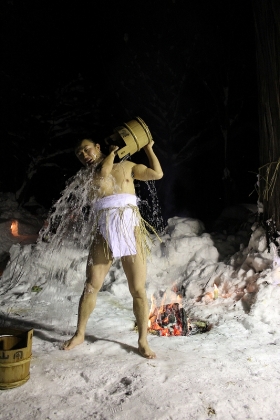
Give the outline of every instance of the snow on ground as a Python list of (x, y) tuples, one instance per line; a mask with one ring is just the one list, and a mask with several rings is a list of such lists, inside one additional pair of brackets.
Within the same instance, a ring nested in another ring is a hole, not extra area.
[[(273, 420), (280, 419), (280, 406), (278, 394), (280, 379), (280, 360), (279, 356), (280, 338), (280, 277), (278, 261), (274, 252), (268, 253), (264, 232), (259, 228), (255, 229), (249, 242), (244, 229), (229, 234), (225, 231), (212, 234), (205, 232), (201, 221), (177, 217), (170, 219), (161, 243), (156, 240), (148, 267), (147, 293), (159, 299), (165, 292), (167, 304), (178, 292), (183, 295), (182, 304), (191, 319), (206, 320), (211, 326), (210, 331), (200, 334), (176, 337), (149, 336), (149, 343), (157, 355), (157, 359), (147, 360), (138, 355), (132, 303), (120, 262), (115, 261), (100, 293), (96, 309), (88, 324), (86, 342), (70, 351), (61, 351), (59, 345), (75, 331), (79, 298), (83, 288), (87, 253), (78, 250), (73, 243), (65, 242), (62, 249), (51, 253), (46, 243), (31, 244), (38, 227), (29, 213), (16, 214), (10, 196), (5, 212), (1, 212), (0, 237), (1, 253), (10, 252), (10, 260), (0, 280), (1, 305), (0, 310), (0, 325), (34, 329), (30, 378), (23, 386), (12, 389), (0, 391), (0, 419), (121, 419), (154, 420), (258, 419)], [(34, 226), (15, 237), (10, 232), (10, 220), (20, 219), (20, 226)], [(218, 288), (218, 298), (214, 300), (214, 282)]]

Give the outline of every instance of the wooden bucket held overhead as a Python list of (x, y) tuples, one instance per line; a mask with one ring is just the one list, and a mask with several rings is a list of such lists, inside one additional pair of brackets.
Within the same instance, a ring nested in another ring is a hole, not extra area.
[(151, 133), (148, 127), (145, 123), (140, 117), (136, 117), (136, 118), (126, 123), (122, 126), (120, 126), (114, 129), (114, 132), (119, 135), (125, 144), (125, 146), (120, 148), (117, 152), (118, 157), (121, 159), (131, 156), (149, 143), (153, 140)]

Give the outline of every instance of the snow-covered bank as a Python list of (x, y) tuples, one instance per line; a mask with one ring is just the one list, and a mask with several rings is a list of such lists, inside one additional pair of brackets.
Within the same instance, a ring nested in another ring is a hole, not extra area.
[[(11, 259), (1, 279), (1, 326), (34, 327), (33, 352), (29, 380), (24, 386), (0, 392), (1, 409), (0, 419), (132, 419), (166, 420), (197, 419), (258, 419), (279, 420), (279, 399), (277, 395), (280, 378), (279, 348), (280, 344), (280, 302), (279, 269), (275, 256), (267, 251), (262, 230), (256, 230), (249, 243), (243, 243), (239, 250), (222, 262), (216, 246), (217, 236), (206, 233), (200, 221), (188, 218), (172, 218), (160, 243), (156, 240), (148, 267), (147, 292), (160, 300), (166, 292), (166, 301), (182, 294), (182, 304), (189, 316), (206, 320), (213, 326), (209, 332), (185, 337), (167, 337), (149, 336), (150, 345), (157, 354), (157, 359), (147, 361), (138, 355), (132, 303), (120, 262), (115, 261), (98, 299), (97, 307), (88, 324), (86, 342), (67, 353), (59, 350), (60, 344), (74, 332), (77, 318), (78, 300), (83, 287), (87, 254), (70, 243), (50, 255), (47, 243), (42, 242), (36, 246), (15, 244), (10, 248)], [(219, 250), (224, 245), (227, 255), (234, 238), (228, 237), (219, 238)], [(1, 225), (1, 237), (5, 239), (6, 226)], [(218, 289), (218, 298), (214, 300), (214, 283)]]

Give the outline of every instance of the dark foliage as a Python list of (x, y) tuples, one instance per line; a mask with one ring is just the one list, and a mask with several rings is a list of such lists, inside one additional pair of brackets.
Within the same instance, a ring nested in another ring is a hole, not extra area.
[[(280, 107), (279, 103), (280, 99), (280, 26), (279, 18), (280, 14), (280, 3), (276, 0), (272, 0), (268, 2), (264, 0), (255, 0), (254, 5), (256, 32), (259, 96), (260, 145), (260, 200), (264, 205), (264, 221), (272, 219), (277, 229), (280, 230), (280, 174), (279, 170), (280, 160), (280, 118), (279, 120)], [(270, 231), (271, 223), (268, 223), (268, 231)]]
[[(1, 147), (2, 190), (17, 191), (19, 202), (24, 203), (32, 196), (49, 208), (67, 179), (76, 172), (77, 164), (70, 151), (81, 131), (90, 131), (99, 140), (111, 134), (115, 127), (139, 114), (148, 123), (156, 142), (155, 149), (163, 165), (165, 177), (156, 185), (165, 217), (190, 215), (206, 219), (215, 217), (224, 205), (247, 199), (255, 180), (248, 173), (257, 169), (257, 140), (255, 98), (253, 18), (250, 2), (233, 1), (191, 2), (176, 0), (155, 0), (135, 3), (127, 0), (118, 3), (100, 2), (93, 14), (90, 2), (85, 2), (77, 8), (64, 2), (29, 2), (13, 0), (5, 2), (2, 29), (5, 36), (4, 62), (1, 80), (4, 87), (1, 96), (4, 120)], [(132, 157), (142, 162), (146, 158), (140, 152)], [(10, 27), (16, 28), (11, 34)]]

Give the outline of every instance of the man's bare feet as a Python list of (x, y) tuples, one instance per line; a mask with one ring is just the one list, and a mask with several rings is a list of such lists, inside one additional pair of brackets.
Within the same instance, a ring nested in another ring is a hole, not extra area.
[(144, 358), (152, 359), (156, 358), (156, 354), (150, 349), (147, 342), (143, 344), (142, 345), (139, 341), (138, 346), (138, 350), (141, 356), (146, 357)]
[(79, 334), (75, 333), (73, 337), (71, 339), (64, 342), (61, 348), (63, 350), (70, 350), (77, 346), (77, 345), (82, 344), (84, 340), (84, 336)]

